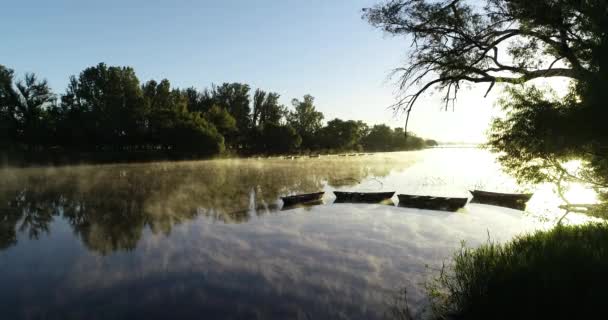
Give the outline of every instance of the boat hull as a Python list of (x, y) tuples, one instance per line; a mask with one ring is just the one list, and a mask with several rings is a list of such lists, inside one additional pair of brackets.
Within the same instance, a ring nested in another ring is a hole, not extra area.
[(504, 193), (500, 193), (477, 190), (469, 191), (473, 196), (472, 203), (476, 203), (493, 205), (498, 206), (510, 208), (518, 210), (525, 210), (526, 204), (532, 196), (532, 194), (522, 194)]
[(464, 207), (469, 199), (467, 198), (439, 197), (410, 195), (403, 194), (398, 194), (399, 201), (398, 206), (403, 207), (422, 209), (432, 210), (447, 211), (453, 212)]
[(320, 202), (321, 201), (324, 194), (324, 192), (318, 192), (316, 193), (302, 194), (290, 196), (282, 197), (281, 198), (283, 202), (283, 206), (286, 207), (293, 206), (299, 204), (304, 204), (309, 203)]
[(379, 203), (386, 202), (390, 201), (393, 196), (396, 192), (348, 192), (334, 191), (336, 198), (335, 203)]

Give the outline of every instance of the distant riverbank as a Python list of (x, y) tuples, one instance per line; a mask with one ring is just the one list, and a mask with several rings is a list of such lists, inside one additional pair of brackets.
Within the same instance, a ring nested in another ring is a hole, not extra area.
[(161, 161), (179, 161), (198, 160), (244, 158), (281, 158), (292, 157), (313, 158), (318, 156), (337, 155), (347, 155), (364, 153), (413, 151), (442, 146), (425, 147), (403, 150), (376, 151), (364, 150), (320, 150), (296, 153), (284, 153), (278, 154), (262, 153), (240, 154), (235, 152), (227, 151), (221, 154), (212, 156), (202, 154), (181, 152), (168, 150), (132, 151), (91, 151), (87, 152), (77, 151), (69, 151), (58, 149), (53, 149), (41, 151), (17, 152), (8, 152), (0, 153), (0, 167), (56, 166), (86, 164), (143, 163)]

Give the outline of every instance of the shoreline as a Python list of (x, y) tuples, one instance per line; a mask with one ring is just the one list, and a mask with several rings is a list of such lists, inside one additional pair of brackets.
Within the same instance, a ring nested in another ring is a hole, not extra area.
[(285, 159), (290, 156), (293, 159), (315, 159), (320, 157), (346, 155), (346, 158), (351, 158), (347, 155), (364, 153), (369, 154), (398, 152), (417, 151), (429, 149), (434, 149), (437, 147), (425, 147), (417, 149), (377, 151), (333, 151), (302, 153), (268, 154), (241, 154), (228, 152), (228, 153), (213, 156), (190, 154), (182, 154), (175, 152), (144, 151), (98, 152), (73, 152), (67, 151), (55, 152), (51, 151), (21, 152), (6, 154), (0, 154), (0, 168), (21, 168), (54, 167), (86, 165), (107, 165), (164, 162), (199, 161), (224, 159), (228, 160), (233, 159)]

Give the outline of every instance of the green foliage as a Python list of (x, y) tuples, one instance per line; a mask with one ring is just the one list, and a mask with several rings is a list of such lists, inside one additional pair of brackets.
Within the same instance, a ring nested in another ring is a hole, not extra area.
[(314, 105), (314, 98), (310, 95), (305, 95), (302, 101), (293, 98), (292, 103), (294, 110), (288, 113), (287, 118), (288, 123), (293, 126), (302, 139), (302, 147), (310, 149), (318, 146), (315, 140), (315, 136), (322, 127), (322, 121), (324, 116), (321, 112), (317, 111)]
[(0, 148), (5, 150), (14, 147), (13, 145), (16, 140), (16, 123), (14, 120), (14, 105), (12, 102), (12, 94), (13, 70), (9, 69), (2, 65), (0, 65)]
[(226, 110), (214, 104), (204, 115), (208, 122), (214, 125), (221, 134), (225, 136), (235, 133), (238, 130), (235, 118)]
[(336, 119), (330, 121), (320, 130), (319, 135), (320, 144), (323, 148), (337, 150), (357, 150), (362, 149), (361, 143), (361, 139), (366, 136), (369, 130), (368, 126), (361, 121), (357, 121), (351, 120), (345, 121), (336, 118)]
[(47, 109), (54, 105), (56, 98), (48, 86), (46, 80), (39, 81), (35, 74), (26, 74), (23, 80), (13, 83), (13, 71), (1, 65), (0, 66), (0, 131), (3, 135), (0, 139), (0, 147), (6, 148), (19, 146), (30, 148), (40, 148), (51, 143), (48, 133), (47, 120)]
[(603, 293), (608, 285), (608, 225), (603, 223), (578, 226), (560, 226), (548, 231), (540, 231), (533, 234), (522, 236), (504, 245), (489, 243), (475, 249), (463, 248), (454, 256), (452, 265), (443, 270), (442, 274), (428, 286), (437, 318), (451, 317), (457, 319), (580, 319), (603, 318), (605, 300)]
[(164, 130), (163, 135), (166, 139), (165, 144), (170, 145), (174, 151), (181, 152), (187, 152), (186, 155), (215, 155), (224, 151), (224, 138), (213, 125), (209, 123), (198, 113), (186, 114), (188, 113), (182, 113), (175, 119), (171, 126)]
[[(558, 98), (556, 94), (548, 89), (544, 91), (532, 86), (507, 89), (507, 95), (500, 102), (506, 114), (502, 117), (494, 120), (491, 127), (487, 146), (499, 155), (498, 159), (506, 171), (518, 179), (520, 183), (533, 183), (550, 182), (556, 185), (559, 194), (563, 194), (562, 190), (571, 182), (584, 184), (596, 190), (602, 205), (595, 209), (582, 212), (594, 216), (606, 217), (605, 210), (608, 198), (608, 150), (605, 146), (608, 137), (595, 123), (597, 118), (602, 116), (597, 109), (586, 105), (577, 93), (576, 85), (572, 85), (567, 95)], [(568, 164), (573, 162), (581, 164), (574, 169), (568, 168)], [(568, 204), (568, 200), (562, 197), (564, 202)]]
[(150, 137), (153, 142), (173, 152), (188, 152), (195, 155), (213, 155), (224, 151), (224, 139), (214, 125), (214, 120), (220, 125), (222, 129), (229, 130), (234, 126), (234, 119), (217, 108), (209, 110), (211, 124), (198, 112), (188, 112), (188, 96), (175, 89), (171, 90), (169, 81), (165, 79), (158, 84), (154, 81), (150, 81), (143, 86), (146, 108), (149, 112), (149, 121)]
[(259, 89), (257, 89), (254, 95), (253, 104), (253, 111), (252, 120), (253, 126), (262, 127), (267, 124), (279, 125), (282, 119), (287, 113), (285, 107), (279, 104), (280, 95), (276, 93), (267, 93)]
[(249, 128), (251, 126), (250, 115), (250, 102), (249, 93), (250, 89), (249, 85), (240, 83), (224, 83), (221, 85), (213, 88), (211, 93), (214, 103), (228, 111), (235, 119), (238, 127), (242, 130)]
[(301, 137), (296, 132), (294, 128), (289, 125), (284, 125), (269, 123), (263, 127), (259, 141), (263, 143), (259, 150), (264, 150), (265, 152), (279, 154), (289, 153), (295, 151), (300, 145), (302, 141)]
[(364, 138), (363, 143), (366, 149), (375, 151), (378, 150), (388, 150), (392, 149), (394, 132), (391, 128), (383, 124), (379, 125), (374, 125), (371, 129), (368, 135)]
[[(61, 108), (66, 118), (60, 133), (62, 140), (72, 141), (77, 147), (86, 147), (90, 149), (120, 149), (130, 144), (129, 139), (141, 123), (144, 105), (143, 93), (133, 69), (129, 67), (109, 67), (101, 63), (96, 66), (88, 68), (81, 72), (78, 78), (72, 76), (66, 92), (62, 97)], [(80, 128), (76, 132), (75, 128)]]
[(366, 150), (379, 151), (388, 151), (411, 150), (420, 149), (426, 146), (424, 139), (419, 138), (411, 133), (406, 135), (402, 128), (395, 128), (394, 130), (383, 124), (379, 125), (375, 125), (369, 132), (369, 134), (362, 139), (362, 144)]
[(579, 134), (582, 123), (575, 123), (583, 120), (577, 115), (576, 98), (573, 94), (561, 99), (556, 98), (553, 92), (543, 91), (535, 87), (507, 88), (507, 96), (500, 101), (506, 115), (493, 121), (489, 134), (488, 145), (492, 151), (500, 153), (499, 160), (507, 171), (514, 176), (521, 182), (531, 182), (536, 183), (555, 180), (558, 174), (554, 170), (559, 160), (564, 161), (576, 159), (580, 156), (575, 150), (583, 146), (586, 139), (581, 139)]
[(393, 130), (385, 126), (390, 134), (384, 136), (375, 131), (370, 138), (368, 126), (361, 121), (335, 119), (323, 126), (323, 114), (315, 109), (313, 96), (305, 95), (302, 101), (293, 99), (294, 110), (290, 112), (279, 102), (279, 94), (258, 89), (254, 92), (251, 111), (248, 85), (239, 83), (227, 83), (200, 91), (194, 88), (181, 89), (173, 88), (167, 78), (160, 81), (150, 80), (141, 85), (133, 69), (129, 67), (108, 66), (101, 63), (83, 70), (78, 76), (72, 76), (59, 104), (45, 81), (39, 81), (34, 74), (27, 74), (23, 81), (14, 82), (12, 70), (0, 65), (0, 128), (5, 134), (0, 137), (0, 150), (5, 160), (10, 153), (18, 159), (38, 158), (40, 154), (51, 155), (47, 160), (63, 162), (66, 153), (78, 160), (82, 156), (90, 158), (148, 159), (163, 158), (185, 158), (217, 155), (228, 149), (239, 154), (266, 153), (274, 154), (323, 150), (328, 151), (361, 150), (366, 146), (375, 151), (409, 150), (424, 147), (424, 140), (412, 136), (406, 139), (403, 129)]

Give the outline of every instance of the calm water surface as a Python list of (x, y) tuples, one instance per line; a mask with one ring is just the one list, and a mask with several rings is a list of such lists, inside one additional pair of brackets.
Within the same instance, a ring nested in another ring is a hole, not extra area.
[(553, 205), (555, 200), (546, 192), (537, 192), (530, 203), (529, 213), (470, 203), (461, 212), (451, 213), (402, 208), (384, 205), (334, 204), (331, 192), (326, 192), (324, 205), (282, 211), (279, 196), (324, 190), (396, 191), (402, 193), (468, 196), (467, 189), (478, 188), (503, 191), (518, 190), (513, 180), (501, 174), (490, 153), (474, 149), (436, 149), (417, 152), (391, 153), (357, 157), (331, 157), (290, 160), (277, 159), (212, 161), (0, 170), (0, 319), (376, 319), (389, 318), (398, 293), (406, 289), (409, 303), (416, 313), (425, 307), (423, 284), (460, 245), (462, 239), (471, 247), (488, 240), (505, 241), (522, 232), (545, 227), (535, 216)]

